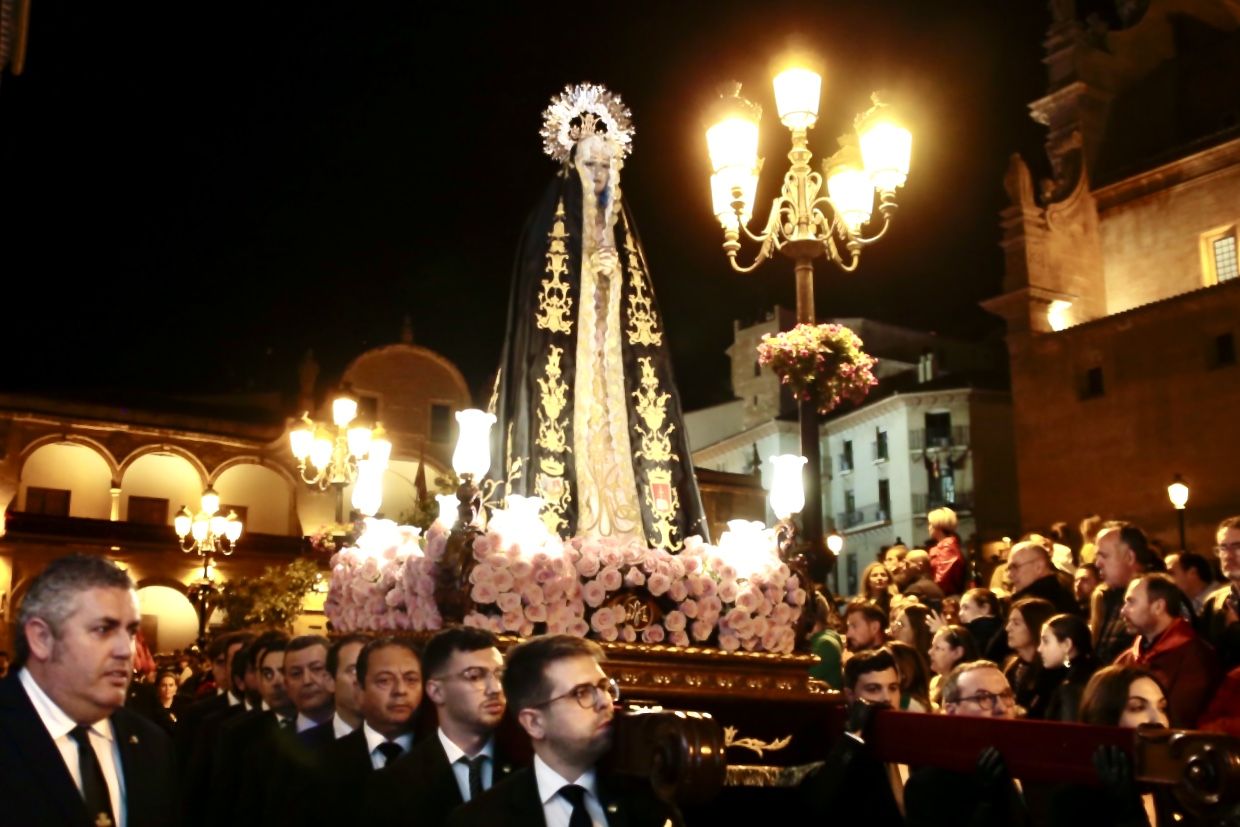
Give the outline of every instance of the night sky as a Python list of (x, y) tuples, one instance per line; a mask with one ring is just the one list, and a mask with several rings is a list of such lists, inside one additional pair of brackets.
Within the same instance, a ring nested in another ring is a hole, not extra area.
[(818, 261), (818, 316), (865, 316), (978, 339), (1002, 327), (976, 303), (999, 292), (1003, 272), (997, 212), (1006, 204), (1001, 182), (1009, 153), (1021, 150), (1037, 171), (1042, 130), (1028, 118), (1027, 104), (1046, 90), (1041, 48), (1048, 16), (1041, 2), (910, 2), (510, 4), (348, 3), (33, 2), (26, 73), (0, 79), (0, 274), (5, 286), (1, 390), (211, 392), (296, 389), (297, 361), (312, 347), (327, 377), (367, 347), (398, 340), (403, 315), (412, 315), (416, 341), (455, 359), (479, 397), (498, 361), (512, 255), (526, 214), (554, 170), (537, 135), (547, 100), (567, 83), (602, 82), (625, 98), (637, 131), (621, 184), (642, 233), (687, 409), (730, 399), (725, 354), (735, 318), (751, 322), (776, 303), (794, 305), (792, 263), (779, 257), (748, 277), (731, 273), (720, 250), (721, 232), (711, 213), (702, 112), (718, 84), (734, 77), (764, 109), (760, 204), (773, 196), (786, 166), (787, 134), (775, 115), (768, 63), (789, 45), (813, 48), (826, 62), (823, 109), (810, 141), (817, 167), (876, 89), (887, 89), (914, 133), (913, 169), (889, 238), (866, 252), (859, 272), (848, 275)]

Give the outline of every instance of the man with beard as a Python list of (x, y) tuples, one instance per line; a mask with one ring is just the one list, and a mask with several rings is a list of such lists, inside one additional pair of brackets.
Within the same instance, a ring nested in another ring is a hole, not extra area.
[(521, 769), (453, 813), (447, 823), (456, 827), (503, 825), (511, 827), (575, 827), (589, 825), (625, 825), (629, 827), (661, 827), (683, 823), (677, 810), (656, 796), (646, 781), (600, 775), (594, 767), (611, 745), (614, 709), (619, 693), (617, 684), (606, 676), (599, 663), (605, 658), (597, 643), (568, 635), (550, 635), (528, 640), (509, 651), (503, 686), (510, 706), (516, 713), (516, 719), (531, 739), (535, 755), (533, 767)]
[(500, 753), (493, 735), (507, 708), (503, 686), (504, 662), (493, 634), (470, 626), (442, 630), (431, 639), (424, 652), (425, 694), (436, 707), (438, 726), (435, 733), (421, 739), (404, 755), (376, 775), (362, 812), (374, 823), (399, 822), (405, 813), (418, 813), (418, 824), (442, 825), (454, 809), (480, 795), (513, 770), (513, 763)]
[(141, 827), (179, 824), (175, 799), (175, 755), (170, 738), (156, 725), (123, 707), (132, 675), (139, 614), (135, 586), (126, 572), (102, 557), (72, 556), (53, 561), (32, 583), (21, 605), (18, 619), (16, 668), (0, 685), (0, 823), (31, 827), (82, 825)]
[(882, 647), (886, 642), (885, 630), (888, 620), (879, 607), (870, 602), (858, 599), (849, 602), (845, 610), (846, 639), (847, 647), (850, 652), (857, 652)]

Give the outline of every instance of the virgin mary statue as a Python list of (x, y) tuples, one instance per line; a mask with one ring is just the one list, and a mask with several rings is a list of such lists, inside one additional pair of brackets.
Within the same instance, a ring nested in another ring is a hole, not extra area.
[(668, 551), (681, 548), (687, 536), (707, 533), (667, 347), (666, 334), (634, 223), (620, 193), (620, 172), (633, 135), (629, 111), (617, 95), (598, 85), (567, 86), (544, 113), (544, 149), (560, 166), (523, 229), (512, 276), (504, 352), (492, 406), (498, 420), (497, 478), (510, 480), (509, 492), (543, 498), (543, 522), (562, 536), (597, 536), (639, 541)]

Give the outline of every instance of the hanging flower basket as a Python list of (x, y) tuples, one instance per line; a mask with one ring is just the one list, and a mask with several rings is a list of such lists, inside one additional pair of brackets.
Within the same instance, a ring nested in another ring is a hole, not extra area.
[(760, 364), (771, 368), (780, 378), (782, 384), (788, 385), (797, 399), (812, 401), (820, 414), (826, 414), (847, 400), (859, 405), (878, 382), (871, 371), (877, 360), (862, 350), (862, 340), (847, 327), (835, 324), (799, 324), (789, 331), (765, 336), (757, 349)]

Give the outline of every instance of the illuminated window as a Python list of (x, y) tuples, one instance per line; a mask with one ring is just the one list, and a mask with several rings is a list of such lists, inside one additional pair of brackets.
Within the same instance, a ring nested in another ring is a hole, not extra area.
[(1232, 226), (1216, 232), (1206, 234), (1202, 238), (1202, 260), (1206, 284), (1215, 284), (1240, 277), (1240, 263), (1238, 263), (1237, 236), (1236, 227)]

